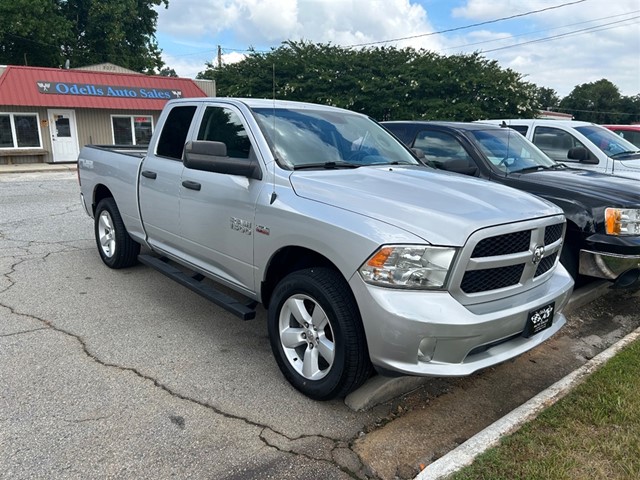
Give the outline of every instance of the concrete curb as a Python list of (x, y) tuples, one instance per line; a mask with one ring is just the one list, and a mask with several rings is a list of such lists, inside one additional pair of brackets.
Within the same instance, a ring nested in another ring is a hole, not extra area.
[(640, 327), (615, 344), (599, 354), (575, 371), (571, 373), (488, 427), (428, 466), (416, 476), (414, 480), (436, 480), (445, 478), (463, 467), (471, 464), (477, 456), (499, 443), (501, 438), (516, 431), (524, 424), (536, 418), (540, 412), (557, 402), (622, 349), (640, 337)]
[(4, 165), (0, 165), (0, 174), (25, 173), (44, 172), (67, 171), (77, 171), (77, 163), (52, 164), (42, 163), (32, 163), (30, 164)]
[[(410, 392), (431, 381), (432, 377), (414, 377), (410, 376), (390, 377), (384, 377), (376, 375), (370, 379), (361, 387), (348, 395), (344, 401), (349, 408), (355, 411), (362, 411), (367, 410), (377, 405)], [(592, 283), (586, 287), (574, 291), (565, 310), (565, 312), (582, 306), (605, 294), (611, 284), (605, 280)]]

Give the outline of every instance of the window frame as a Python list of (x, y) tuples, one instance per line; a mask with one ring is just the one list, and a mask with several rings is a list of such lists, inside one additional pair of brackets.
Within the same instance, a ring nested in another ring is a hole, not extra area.
[(110, 120), (112, 139), (112, 144), (116, 145), (115, 136), (115, 130), (113, 122), (113, 118), (126, 118), (130, 119), (130, 129), (132, 143), (130, 145), (134, 146), (139, 145), (147, 146), (150, 142), (146, 144), (139, 144), (136, 142), (135, 129), (135, 118), (140, 118), (142, 117), (150, 119), (151, 127), (151, 135), (155, 131), (155, 127), (153, 119), (153, 115), (141, 114), (110, 114)]
[[(0, 146), (0, 150), (4, 151), (13, 150), (22, 150), (24, 151), (37, 149), (42, 151), (43, 147), (42, 134), (41, 130), (40, 117), (38, 112), (4, 112), (0, 111), (0, 116), (9, 116), (10, 122), (11, 134), (13, 145), (11, 146)], [(15, 121), (15, 116), (31, 116), (36, 118), (36, 127), (39, 145), (37, 146), (32, 146), (22, 147), (18, 146), (18, 139)]]

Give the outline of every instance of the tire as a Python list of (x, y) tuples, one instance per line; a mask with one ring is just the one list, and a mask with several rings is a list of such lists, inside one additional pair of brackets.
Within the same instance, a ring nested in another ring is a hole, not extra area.
[(137, 263), (137, 259), (140, 249), (140, 244), (134, 241), (127, 232), (114, 199), (110, 197), (101, 200), (96, 207), (94, 227), (96, 242), (101, 259), (109, 267), (115, 269), (130, 267)]
[(315, 400), (327, 400), (344, 396), (362, 384), (370, 376), (371, 368), (362, 321), (354, 298), (347, 283), (339, 273), (327, 268), (311, 268), (289, 274), (275, 288), (268, 313), (268, 329), (272, 350), (280, 369), (285, 377), (298, 391)]

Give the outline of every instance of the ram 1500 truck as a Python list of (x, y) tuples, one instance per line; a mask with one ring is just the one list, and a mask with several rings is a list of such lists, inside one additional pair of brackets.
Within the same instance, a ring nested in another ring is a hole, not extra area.
[(543, 119), (507, 119), (505, 120), (483, 120), (479, 122), (509, 126), (523, 135), (554, 160), (567, 163), (575, 167), (613, 175), (640, 179), (640, 150), (635, 145), (604, 127), (590, 122)]
[[(461, 376), (497, 364), (535, 347), (559, 330), (566, 321), (562, 311), (573, 289), (573, 280), (559, 262), (566, 222), (561, 209), (545, 200), (503, 186), (423, 167), (408, 148), (368, 117), (337, 108), (293, 102), (252, 99), (177, 99), (166, 104), (145, 155), (123, 153), (104, 147), (84, 146), (78, 159), (82, 204), (93, 220), (98, 251), (105, 265), (119, 269), (142, 261), (245, 319), (253, 318), (258, 301), (265, 305), (271, 348), (283, 374), (295, 388), (314, 399), (342, 397), (363, 383), (373, 372), (433, 376)], [(226, 294), (214, 285), (230, 287)], [(151, 253), (139, 254), (143, 244)]]
[(544, 198), (563, 208), (567, 221), (567, 232), (560, 260), (574, 278), (578, 279), (578, 274), (610, 280), (618, 287), (637, 288), (640, 283), (640, 191), (635, 180), (568, 167), (551, 159), (525, 138), (511, 129), (480, 123), (407, 121), (381, 122), (407, 145), (423, 152), (427, 161), (436, 168), (479, 177), (526, 191)]

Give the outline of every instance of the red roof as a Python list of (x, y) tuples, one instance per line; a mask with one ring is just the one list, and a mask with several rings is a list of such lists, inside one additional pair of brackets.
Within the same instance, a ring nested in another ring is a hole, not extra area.
[(172, 98), (207, 97), (206, 93), (195, 84), (191, 79), (133, 74), (127, 74), (34, 67), (8, 66), (0, 78), (0, 105), (47, 107), (65, 107), (111, 109), (161, 110), (166, 102)]

